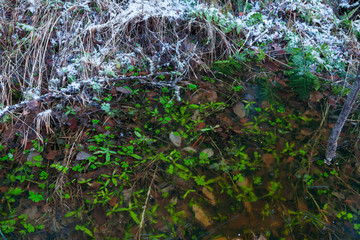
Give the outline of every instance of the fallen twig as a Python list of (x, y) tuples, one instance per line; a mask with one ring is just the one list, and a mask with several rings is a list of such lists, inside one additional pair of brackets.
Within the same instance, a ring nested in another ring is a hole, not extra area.
[(326, 156), (325, 163), (329, 165), (330, 165), (330, 162), (334, 159), (336, 155), (336, 151), (338, 143), (338, 139), (339, 137), (345, 122), (348, 117), (349, 113), (350, 113), (359, 93), (360, 89), (360, 66), (351, 89), (351, 91), (343, 107), (335, 125), (331, 133), (329, 138), (326, 152)]

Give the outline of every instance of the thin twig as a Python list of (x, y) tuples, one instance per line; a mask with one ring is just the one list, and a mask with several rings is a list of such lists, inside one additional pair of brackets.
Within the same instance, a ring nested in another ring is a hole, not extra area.
[(149, 188), (147, 193), (147, 197), (145, 203), (143, 207), (143, 211), (141, 217), (141, 219), (138, 232), (137, 235), (138, 235), (137, 238), (138, 239), (140, 240), (141, 238), (141, 232), (144, 225), (145, 218), (145, 214), (147, 205), (150, 198), (150, 195), (151, 189), (155, 179), (158, 167), (158, 165), (157, 165), (154, 172)]

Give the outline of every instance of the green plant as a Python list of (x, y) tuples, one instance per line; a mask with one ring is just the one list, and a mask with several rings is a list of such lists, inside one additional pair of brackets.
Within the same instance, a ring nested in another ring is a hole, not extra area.
[(212, 70), (217, 71), (224, 74), (228, 75), (232, 75), (242, 71), (243, 67), (241, 63), (235, 58), (229, 58), (228, 60), (224, 60), (216, 61), (212, 66)]
[(236, 92), (239, 92), (242, 88), (243, 87), (239, 85), (237, 86), (233, 86), (233, 90)]
[(65, 115), (67, 115), (71, 114), (76, 115), (75, 109), (74, 111), (71, 107), (67, 106), (66, 105), (67, 112), (66, 110)]
[(271, 213), (271, 211), (268, 203), (266, 203), (264, 208), (261, 213), (263, 216), (263, 221), (265, 217), (269, 217)]
[(349, 213), (345, 211), (341, 211), (337, 214), (337, 218), (346, 220), (350, 222), (352, 222), (352, 221), (354, 217), (352, 213)]
[(95, 125), (99, 124), (100, 122), (100, 120), (94, 119), (92, 119), (92, 123)]
[(15, 188), (11, 188), (7, 190), (9, 191), (6, 191), (5, 195), (5, 199), (10, 203), (15, 202), (15, 200), (14, 196), (18, 196), (22, 194), (25, 190), (20, 189), (22, 188), (17, 187)]
[(35, 202), (38, 202), (44, 200), (43, 194), (34, 192), (33, 191), (29, 191), (29, 199), (30, 199)]
[(356, 223), (354, 223), (354, 231), (355, 229), (360, 236), (360, 224)]
[(63, 166), (59, 163), (53, 163), (55, 164), (51, 164), (50, 167), (54, 168), (60, 172), (64, 173), (65, 175), (69, 169), (68, 167), (64, 166)]
[(40, 179), (42, 180), (46, 180), (48, 178), (49, 174), (47, 172), (43, 171), (41, 171), (40, 174)]
[(302, 48), (292, 48), (288, 50), (291, 54), (290, 60), (293, 61), (289, 64), (295, 68), (284, 72), (289, 78), (289, 84), (294, 90), (302, 100), (309, 99), (310, 93), (313, 89), (318, 90), (320, 86), (318, 79), (314, 73), (312, 72), (311, 67), (316, 63), (316, 59), (315, 59), (310, 50), (306, 51)]
[(188, 87), (190, 90), (193, 90), (197, 88), (197, 85), (193, 84), (189, 84)]
[(92, 232), (85, 226), (87, 225), (76, 225), (75, 228), (75, 230), (84, 232), (85, 233), (89, 236), (93, 238), (94, 236)]

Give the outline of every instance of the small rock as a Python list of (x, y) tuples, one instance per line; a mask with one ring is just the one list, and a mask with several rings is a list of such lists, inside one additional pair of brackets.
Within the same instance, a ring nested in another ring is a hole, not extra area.
[(195, 149), (191, 147), (186, 147), (181, 150), (191, 153), (196, 153), (197, 152), (196, 149)]
[(40, 155), (40, 153), (36, 152), (30, 152), (27, 157), (27, 161), (33, 163), (34, 165), (37, 161), (34, 160), (34, 157), (36, 157)]
[(88, 156), (89, 157), (91, 158), (93, 155), (89, 153), (82, 151), (83, 152), (79, 152), (76, 156), (76, 160), (87, 160)]
[(175, 132), (171, 132), (169, 136), (169, 137), (171, 141), (176, 147), (180, 147), (181, 145), (181, 137), (179, 133)]
[(200, 159), (207, 159), (213, 156), (214, 154), (214, 150), (213, 152), (212, 148), (207, 148), (203, 150), (200, 154)]
[(193, 121), (197, 121), (200, 116), (200, 112), (197, 108), (194, 112), (194, 113), (191, 118)]
[(340, 200), (344, 200), (345, 198), (344, 194), (343, 194), (339, 192), (332, 192), (332, 194)]
[(233, 107), (233, 112), (240, 118), (244, 118), (246, 115), (246, 109), (243, 108), (245, 107), (243, 103), (240, 102), (236, 104)]
[(122, 191), (123, 197), (124, 202), (129, 202), (131, 197), (132, 191), (134, 189), (130, 188), (128, 189), (126, 189)]
[(131, 94), (132, 92), (133, 91), (123, 87), (116, 87), (116, 90), (122, 93), (127, 94)]
[(36, 215), (37, 215), (38, 211), (37, 207), (34, 204), (32, 207), (28, 208), (24, 211), (24, 215), (25, 213), (30, 221), (31, 220), (35, 219)]

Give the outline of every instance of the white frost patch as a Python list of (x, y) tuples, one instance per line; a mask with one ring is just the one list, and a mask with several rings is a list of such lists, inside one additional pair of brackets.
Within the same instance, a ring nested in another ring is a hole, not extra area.
[(57, 91), (60, 84), (60, 80), (57, 78), (53, 78), (55, 79), (50, 79), (49, 82), (49, 86), (48, 86), (50, 91)]
[(152, 17), (176, 19), (182, 18), (189, 6), (189, 5), (180, 0), (133, 0), (124, 6), (111, 2), (115, 5), (110, 13), (111, 18), (110, 18), (109, 22), (102, 24), (92, 24), (88, 26), (86, 30), (92, 31), (93, 30), (97, 30), (113, 25), (122, 25), (130, 22), (135, 19), (140, 20), (146, 20)]
[(73, 91), (77, 91), (80, 90), (81, 84), (80, 82), (73, 82), (69, 85), (68, 86), (68, 87), (64, 89), (61, 89), (62, 93), (63, 92), (69, 91), (69, 89)]
[(23, 94), (25, 99), (27, 100), (31, 100), (35, 99), (35, 100), (39, 98), (41, 94), (40, 89), (36, 88), (28, 88), (28, 90), (27, 88)]
[(52, 110), (51, 109), (47, 109), (49, 110), (46, 110), (37, 114), (37, 117), (41, 117), (48, 116), (52, 114)]
[[(335, 15), (331, 7), (318, 0), (284, 0), (261, 8), (258, 1), (253, 2), (249, 1), (252, 8), (243, 15), (239, 16), (234, 16), (230, 13), (226, 14), (221, 13), (218, 8), (202, 5), (198, 5), (188, 10), (198, 16), (203, 16), (207, 21), (211, 22), (220, 27), (221, 31), (228, 32), (229, 28), (237, 33), (243, 32), (245, 36), (245, 45), (249, 48), (254, 48), (254, 43), (262, 43), (275, 44), (277, 39), (279, 41), (288, 40), (287, 48), (305, 48), (305, 51), (311, 54), (318, 64), (323, 66), (329, 70), (340, 68), (351, 61), (348, 57), (346, 45), (353, 40), (341, 29), (337, 27), (341, 21)], [(298, 12), (298, 19), (289, 26), (286, 22), (286, 16), (289, 11)], [(355, 20), (353, 24), (354, 29), (360, 29), (360, 20)], [(308, 18), (304, 20), (304, 16)]]

